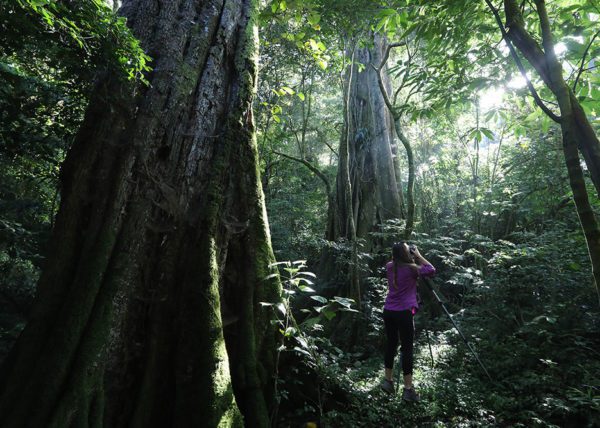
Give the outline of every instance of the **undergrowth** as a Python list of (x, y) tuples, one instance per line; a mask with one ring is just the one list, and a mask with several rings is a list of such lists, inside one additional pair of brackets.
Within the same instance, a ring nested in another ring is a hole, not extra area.
[(491, 381), (466, 347), (435, 299), (421, 287), (423, 305), (416, 317), (416, 355), (415, 382), (422, 399), (420, 403), (403, 403), (399, 394), (390, 396), (380, 390), (379, 383), (383, 377), (383, 351), (384, 337), (381, 314), (385, 292), (385, 280), (377, 269), (365, 282), (364, 299), (360, 314), (352, 314), (344, 322), (357, 322), (362, 326), (361, 337), (349, 349), (326, 334), (327, 329), (316, 323), (303, 330), (303, 341), (311, 349), (308, 355), (293, 351), (296, 338), (289, 337), (281, 358), (280, 397), (280, 417), (276, 426), (296, 427), (313, 421), (323, 427), (443, 427), (500, 426), (523, 427), (600, 427), (600, 345), (598, 308), (595, 292), (589, 281), (587, 260), (580, 234), (558, 230), (539, 235), (514, 235), (511, 241), (493, 241), (467, 232), (439, 238), (421, 234), (418, 243), (438, 269), (436, 288), (453, 317), (486, 366), (491, 376)]

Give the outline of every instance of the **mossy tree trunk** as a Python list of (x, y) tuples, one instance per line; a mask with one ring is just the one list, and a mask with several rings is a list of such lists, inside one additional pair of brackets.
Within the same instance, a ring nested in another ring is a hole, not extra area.
[(122, 11), (133, 31), (154, 60), (149, 86), (127, 84), (107, 75), (100, 78), (82, 126), (61, 171), (62, 200), (47, 263), (41, 277), (30, 320), (0, 371), (0, 425), (4, 427), (93, 427), (240, 426), (269, 426), (276, 333), (258, 302), (277, 300), (280, 286), (276, 280), (265, 280), (273, 258), (258, 169), (251, 105), (255, 82), (257, 40), (253, 1), (125, 0)]

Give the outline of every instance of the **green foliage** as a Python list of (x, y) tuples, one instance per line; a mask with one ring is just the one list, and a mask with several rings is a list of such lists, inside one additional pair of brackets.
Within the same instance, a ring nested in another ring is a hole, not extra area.
[[(551, 230), (540, 235), (521, 233), (512, 235), (513, 241), (494, 241), (466, 231), (450, 236), (418, 235), (418, 242), (422, 250), (438, 268), (437, 283), (455, 320), (477, 350), (495, 380), (491, 383), (481, 370), (436, 302), (422, 289), (423, 304), (416, 318), (417, 350), (415, 379), (422, 398), (420, 404), (406, 405), (397, 397), (389, 397), (378, 388), (382, 373), (382, 351), (383, 335), (381, 310), (387, 287), (386, 281), (378, 274), (370, 278), (363, 312), (366, 337), (354, 350), (343, 350), (332, 346), (322, 335), (322, 329), (306, 330), (303, 341), (311, 348), (311, 364), (304, 359), (294, 360), (291, 369), (281, 372), (285, 393), (283, 422), (314, 420), (317, 413), (321, 414), (320, 423), (331, 427), (357, 426), (465, 426), (594, 426), (599, 404), (597, 385), (600, 366), (597, 357), (600, 341), (598, 334), (598, 308), (594, 306), (594, 292), (589, 286), (586, 271), (589, 266), (580, 233), (557, 223)], [(435, 365), (431, 366), (426, 328), (429, 332)]]
[[(274, 263), (269, 267), (282, 269), (282, 291), (281, 302), (259, 302), (263, 307), (273, 309), (275, 316), (271, 322), (279, 326), (279, 332), (283, 338), (283, 344), (279, 347), (277, 356), (278, 366), (276, 376), (276, 391), (277, 407), (287, 408), (290, 404), (290, 391), (303, 386), (303, 381), (295, 377), (301, 370), (295, 366), (291, 371), (285, 362), (292, 360), (307, 373), (315, 373), (318, 381), (314, 386), (319, 397), (328, 383), (321, 381), (327, 371), (327, 366), (335, 362), (336, 357), (343, 352), (338, 348), (332, 347), (329, 341), (322, 336), (323, 324), (333, 319), (340, 312), (359, 312), (352, 307), (355, 302), (351, 299), (336, 296), (331, 299), (315, 294), (315, 274), (306, 270), (305, 260), (291, 262), (287, 261)], [(309, 301), (308, 305), (294, 313), (294, 304), (303, 296), (309, 296)], [(305, 405), (302, 410), (315, 411), (318, 408)], [(324, 404), (319, 401), (317, 405), (321, 413)], [(301, 323), (296, 320), (299, 314), (303, 319)], [(330, 352), (322, 351), (325, 345)], [(274, 273), (269, 276), (278, 276), (280, 273)], [(282, 371), (282, 377), (278, 376)]]
[[(329, 321), (335, 317), (338, 312), (359, 312), (351, 306), (355, 303), (352, 299), (336, 296), (331, 299), (315, 294), (314, 284), (315, 274), (304, 270), (306, 261), (290, 261), (273, 263), (270, 267), (281, 267), (285, 273), (283, 278), (283, 294), (281, 302), (261, 302), (262, 306), (275, 308), (277, 312), (277, 319), (272, 321), (279, 325), (281, 334), (286, 338), (293, 338), (297, 341), (299, 346), (294, 346), (293, 350), (308, 356), (312, 363), (316, 363), (316, 356), (310, 352), (312, 348), (308, 346), (311, 338), (307, 335), (307, 331), (322, 331), (322, 324), (325, 320)], [(293, 313), (292, 303), (298, 293), (307, 294), (312, 301), (312, 310), (302, 308), (301, 312), (308, 314), (300, 324), (296, 320)], [(286, 349), (285, 345), (281, 350)]]
[[(2, 16), (12, 17), (2, 25), (15, 32), (23, 31), (27, 25), (32, 33), (40, 31), (56, 33), (60, 43), (69, 46), (68, 38), (74, 42), (84, 56), (102, 63), (104, 67), (108, 66), (130, 79), (140, 79), (145, 82), (144, 74), (150, 70), (150, 57), (145, 54), (138, 41), (131, 33), (126, 24), (125, 18), (117, 16), (104, 0), (93, 0), (75, 3), (71, 2), (60, 2), (53, 0), (18, 0), (15, 4), (9, 5), (3, 0), (1, 7)], [(26, 21), (14, 19), (17, 14), (26, 15)]]

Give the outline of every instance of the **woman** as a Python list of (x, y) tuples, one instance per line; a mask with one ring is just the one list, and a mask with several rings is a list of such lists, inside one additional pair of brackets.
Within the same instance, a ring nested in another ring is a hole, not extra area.
[(393, 367), (394, 357), (397, 351), (398, 339), (400, 339), (401, 346), (402, 364), (404, 387), (402, 398), (407, 401), (419, 401), (419, 396), (414, 389), (412, 382), (413, 365), (414, 315), (418, 308), (416, 288), (418, 277), (432, 276), (436, 270), (420, 253), (416, 246), (409, 247), (404, 241), (393, 245), (392, 252), (392, 260), (386, 264), (388, 287), (388, 292), (384, 307), (383, 316), (386, 334), (385, 367), (385, 377), (381, 384), (381, 388), (388, 393), (394, 393), (393, 376)]

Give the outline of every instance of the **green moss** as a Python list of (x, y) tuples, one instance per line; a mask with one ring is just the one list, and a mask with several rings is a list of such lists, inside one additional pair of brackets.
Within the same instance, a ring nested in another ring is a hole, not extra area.
[(228, 411), (224, 413), (217, 425), (218, 428), (240, 428), (244, 427), (244, 423), (243, 418), (237, 407), (234, 402), (232, 402)]

